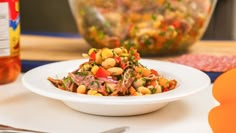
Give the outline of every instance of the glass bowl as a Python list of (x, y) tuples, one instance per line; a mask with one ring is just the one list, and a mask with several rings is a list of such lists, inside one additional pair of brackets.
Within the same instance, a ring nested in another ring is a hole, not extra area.
[(112, 48), (120, 46), (131, 47), (137, 48), (141, 55), (166, 55), (184, 52), (192, 45), (196, 42), (200, 40), (205, 31), (214, 10), (217, 0), (69, 0), (70, 7), (77, 23), (77, 26), (81, 35), (92, 47), (99, 48), (107, 47)]

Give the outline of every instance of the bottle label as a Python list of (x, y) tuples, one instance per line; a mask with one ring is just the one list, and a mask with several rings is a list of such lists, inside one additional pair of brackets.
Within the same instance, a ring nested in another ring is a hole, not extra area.
[(10, 45), (9, 32), (9, 16), (8, 3), (6, 2), (2, 3), (0, 3), (0, 10), (1, 8), (0, 17), (0, 56), (9, 56), (10, 54), (10, 47), (9, 43)]
[(4, 2), (0, 2), (0, 10), (1, 8), (0, 17), (0, 57), (5, 56), (15, 56), (19, 55), (19, 50), (20, 50), (19, 46), (20, 36), (20, 24), (19, 13), (19, 9), (18, 0), (10, 0), (12, 1)]

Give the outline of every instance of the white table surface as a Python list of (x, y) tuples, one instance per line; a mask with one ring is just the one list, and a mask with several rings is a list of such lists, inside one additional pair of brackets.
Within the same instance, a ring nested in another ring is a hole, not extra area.
[(45, 131), (53, 133), (97, 133), (112, 128), (123, 126), (128, 126), (130, 127), (127, 133), (211, 133), (212, 131), (208, 123), (208, 112), (217, 104), (211, 94), (212, 89), (211, 87), (198, 93), (180, 100), (170, 103), (163, 108), (155, 112), (143, 115), (126, 117), (108, 117), (91, 115), (79, 112), (71, 109), (64, 104), (62, 102), (35, 94), (28, 90), (22, 85), (21, 81), (22, 73), (15, 82), (4, 85), (0, 85), (0, 124), (5, 124), (17, 127)]

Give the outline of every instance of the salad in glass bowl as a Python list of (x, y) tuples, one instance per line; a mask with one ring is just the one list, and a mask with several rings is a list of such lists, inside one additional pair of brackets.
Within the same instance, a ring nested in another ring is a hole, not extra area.
[(217, 0), (69, 0), (72, 11), (76, 20), (79, 32), (82, 36), (92, 47), (99, 48), (107, 47), (109, 48), (113, 48), (121, 46), (130, 47), (135, 47), (143, 55), (163, 55), (177, 53), (186, 51), (189, 47), (199, 40), (205, 31), (210, 19)]

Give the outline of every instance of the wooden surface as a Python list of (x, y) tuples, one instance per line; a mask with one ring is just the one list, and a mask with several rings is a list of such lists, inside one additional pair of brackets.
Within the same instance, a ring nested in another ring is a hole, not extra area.
[[(78, 59), (83, 58), (81, 53), (86, 53), (90, 47), (84, 40), (77, 38), (62, 38), (56, 37), (36, 36), (22, 35), (21, 38), (21, 59), (26, 60), (36, 60), (57, 61), (65, 60)], [(236, 42), (234, 41), (199, 41), (191, 47), (190, 48), (188, 53), (197, 54), (223, 55), (236, 55)], [(150, 58), (163, 60), (169, 57), (161, 57), (155, 56), (157, 57), (148, 57)]]

